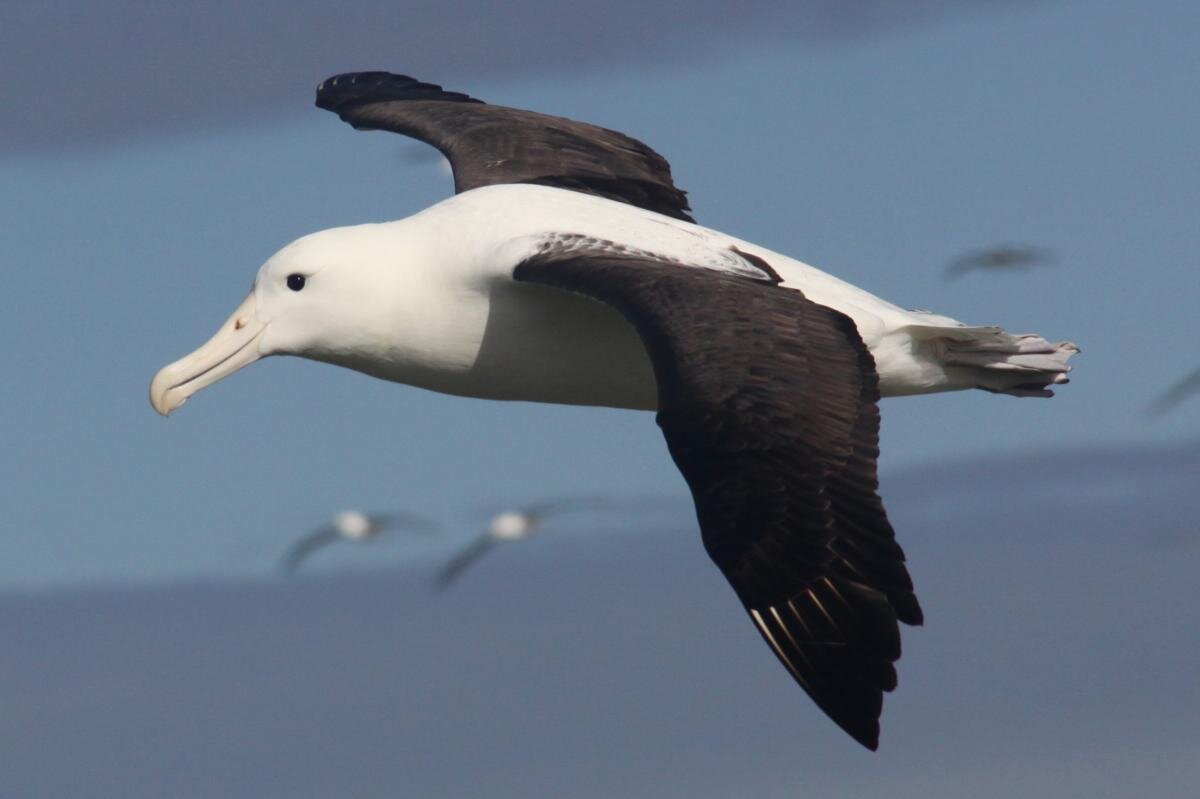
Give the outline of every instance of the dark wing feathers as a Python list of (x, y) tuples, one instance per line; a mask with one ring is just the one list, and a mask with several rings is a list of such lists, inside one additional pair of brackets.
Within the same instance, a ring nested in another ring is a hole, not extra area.
[(294, 543), (285, 554), (281, 562), (281, 568), (287, 573), (293, 573), (315, 551), (337, 541), (339, 537), (337, 531), (331, 526), (325, 526), (305, 536)]
[(898, 620), (917, 625), (922, 617), (903, 558), (877, 492), (878, 380), (871, 357), (850, 318), (806, 299), (801, 292), (721, 273), (627, 255), (549, 252), (518, 264), (513, 277), (584, 294), (617, 308), (637, 328), (653, 364), (659, 392), (658, 420), (673, 458), (691, 488), (706, 550), (728, 579), (777, 657), (822, 709), (857, 740), (871, 748), (877, 747), (882, 693), (896, 687), (895, 661), (901, 656)]
[(404, 76), (381, 72), (339, 74), (321, 83), (317, 88), (316, 106), (332, 111), (357, 129), (393, 131), (425, 142), (439, 149), (451, 163), (457, 192), (494, 184), (529, 183), (558, 187), (605, 197), (692, 222), (685, 193), (674, 186), (668, 162), (645, 144), (622, 133), (560, 117), (487, 104), (468, 96)]
[[(851, 451), (845, 464), (829, 481), (831, 508), (841, 535), (832, 543), (832, 550), (839, 556), (835, 566), (844, 577), (870, 585), (882, 591), (894, 609), (899, 620), (910, 625), (923, 624), (923, 613), (915, 596), (911, 579), (904, 565), (904, 554), (895, 537), (878, 492), (877, 461), (879, 453), (878, 434), (880, 425), (878, 376), (870, 353), (859, 343), (858, 353), (861, 384), (857, 418), (851, 434)], [(849, 340), (860, 340), (852, 320), (837, 313), (833, 321)]]
[(462, 93), (443, 90), (440, 86), (419, 81), (409, 77), (381, 71), (364, 72), (339, 74), (321, 82), (317, 88), (316, 106), (342, 115), (343, 110), (365, 102), (428, 100), (474, 103), (483, 103)]
[(1151, 412), (1157, 414), (1163, 414), (1169, 411), (1200, 390), (1200, 369), (1196, 369), (1181, 379), (1159, 397), (1150, 407)]
[(461, 576), (463, 572), (488, 552), (496, 545), (496, 540), (484, 533), (470, 542), (452, 557), (439, 572), (435, 580), (435, 585), (439, 590), (447, 587)]

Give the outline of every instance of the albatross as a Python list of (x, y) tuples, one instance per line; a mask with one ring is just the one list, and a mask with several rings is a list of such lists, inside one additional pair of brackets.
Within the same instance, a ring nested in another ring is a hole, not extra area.
[(432, 533), (438, 529), (435, 523), (417, 515), (401, 513), (368, 513), (352, 509), (338, 512), (328, 523), (302, 536), (291, 545), (281, 560), (281, 567), (286, 574), (293, 574), (314, 552), (340, 541), (345, 541), (360, 544), (377, 539), (385, 531), (403, 528), (422, 533)]
[(543, 525), (549, 519), (560, 514), (606, 507), (610, 504), (598, 498), (572, 498), (545, 502), (501, 511), (492, 516), (484, 530), (450, 558), (439, 572), (435, 580), (435, 587), (440, 590), (448, 587), (481, 558), (497, 546), (527, 539), (543, 532)]
[(149, 400), (165, 416), (207, 386), (268, 355), (293, 355), (339, 365), (391, 381), (460, 396), (654, 411), (671, 457), (691, 489), (703, 544), (778, 661), (824, 713), (862, 745), (877, 749), (883, 693), (896, 689), (901, 624), (922, 624), (922, 611), (877, 488), (879, 398), (969, 389), (1019, 396), (1051, 397), (1051, 386), (1065, 382), (1074, 345), (899, 307), (796, 259), (695, 223), (663, 157), (635, 138), (582, 122), (494, 105), (401, 75), (368, 72), (337, 75), (319, 84), (315, 103), (358, 129), (393, 131), (434, 145), (451, 164), (456, 194), (406, 219), (319, 231), (287, 245), (261, 265), (248, 296), (205, 345), (156, 373)]

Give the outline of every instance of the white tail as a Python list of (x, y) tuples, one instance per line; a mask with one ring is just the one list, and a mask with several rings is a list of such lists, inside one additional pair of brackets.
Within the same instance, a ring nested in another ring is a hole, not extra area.
[(1049, 386), (1068, 382), (1067, 374), (1071, 368), (1066, 361), (1080, 349), (1071, 342), (1050, 342), (1036, 334), (1011, 334), (998, 327), (951, 327), (914, 325), (909, 328), (910, 335), (944, 370), (948, 388), (977, 388), (1009, 395), (1047, 397), (1054, 395)]

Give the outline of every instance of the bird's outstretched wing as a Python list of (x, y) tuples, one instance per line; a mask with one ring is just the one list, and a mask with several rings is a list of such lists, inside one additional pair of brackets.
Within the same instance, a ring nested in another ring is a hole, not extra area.
[(1193, 395), (1200, 393), (1200, 369), (1197, 369), (1179, 380), (1153, 402), (1149, 409), (1152, 414), (1157, 415), (1165, 414)]
[(289, 574), (294, 573), (305, 560), (315, 551), (337, 540), (339, 536), (335, 528), (331, 525), (327, 525), (301, 538), (292, 545), (281, 560), (281, 567), (284, 572)]
[(705, 548), (732, 585), (762, 635), (784, 666), (824, 712), (864, 746), (877, 747), (883, 693), (897, 686), (894, 664), (901, 654), (898, 621), (918, 625), (923, 619), (904, 560), (877, 493), (878, 379), (872, 358), (849, 317), (806, 299), (799, 291), (734, 275), (631, 255), (548, 252), (522, 262), (514, 271), (515, 279), (580, 293), (615, 307), (637, 328), (652, 361), (659, 393), (658, 420), (673, 458), (692, 490)]
[(948, 264), (944, 272), (944, 276), (949, 280), (956, 279), (978, 268), (983, 268), (976, 253), (972, 253), (955, 258), (952, 262)]
[(686, 194), (674, 185), (667, 160), (643, 143), (621, 133), (574, 120), (490, 104), (409, 77), (383, 72), (363, 72), (335, 75), (317, 87), (316, 106), (332, 111), (357, 129), (391, 131), (421, 140), (439, 149), (451, 163), (457, 192), (494, 184), (529, 183), (559, 187), (613, 199), (691, 222)]
[(453, 556), (442, 568), (435, 579), (435, 587), (442, 589), (447, 587), (461, 576), (463, 572), (496, 545), (496, 541), (486, 533), (479, 536)]
[(597, 495), (593, 496), (581, 496), (564, 497), (532, 504), (525, 506), (522, 511), (532, 517), (541, 519), (557, 514), (609, 509), (616, 504), (612, 498)]
[(423, 534), (435, 534), (441, 529), (438, 523), (425, 517), (415, 514), (403, 512), (389, 512), (372, 515), (371, 519), (372, 523), (381, 529), (395, 528)]

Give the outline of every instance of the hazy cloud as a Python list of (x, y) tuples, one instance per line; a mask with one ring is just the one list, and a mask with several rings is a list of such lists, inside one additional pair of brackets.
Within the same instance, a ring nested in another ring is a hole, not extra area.
[(469, 0), (368, 1), (353, 3), (306, 0), (245, 3), (223, 0), (201, 4), (65, 0), (55, 3), (9, 2), (0, 7), (0, 66), (5, 77), (0, 87), (0, 147), (32, 150), (108, 141), (148, 132), (181, 131), (306, 108), (317, 80), (337, 72), (374, 68), (394, 70), (465, 89), (480, 76), (533, 74), (630, 64), (710, 58), (716, 53), (752, 42), (813, 44), (832, 42), (934, 19), (955, 11), (1024, 4), (1028, 0), (906, 0), (769, 0), (736, 6), (714, 0), (673, 0), (651, 3), (622, 0), (600, 3), (562, 3), (537, 0), (491, 3)]
[[(818, 713), (764, 647), (720, 574), (707, 562), (693, 524), (553, 537), (500, 551), (455, 591), (434, 595), (427, 582), (433, 566), (304, 580), (4, 597), (0, 623), (1, 793), (6, 796), (240, 797), (357, 796), (789, 797), (804, 794), (925, 799), (932, 796), (1184, 796), (1200, 777), (1195, 726), (1200, 696), (1194, 689), (1199, 611), (1192, 600), (1200, 549), (1146, 546), (1146, 520), (1196, 516), (1199, 499), (1178, 470), (1194, 476), (1200, 444), (1169, 449), (1079, 451), (906, 471), (884, 485), (927, 617), (925, 628), (905, 630), (899, 689), (886, 700), (881, 752), (867, 754)], [(1133, 488), (1103, 503), (1059, 499), (1123, 475)], [(931, 497), (982, 484), (971, 502), (926, 518)], [(1051, 485), (1056, 491), (1027, 494), (1030, 484)]]

